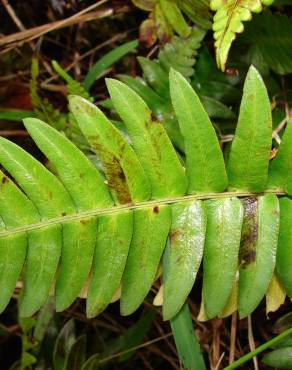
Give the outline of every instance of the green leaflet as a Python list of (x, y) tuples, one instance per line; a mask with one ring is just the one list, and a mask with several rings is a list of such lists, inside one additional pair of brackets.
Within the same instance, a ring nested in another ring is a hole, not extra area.
[(280, 199), (280, 227), (277, 254), (276, 267), (277, 273), (289, 297), (292, 297), (292, 271), (291, 267), (292, 249), (292, 200), (286, 197)]
[(142, 99), (132, 90), (120, 81), (108, 79), (107, 84), (114, 106), (126, 125), (135, 151), (145, 171), (149, 178), (152, 188), (152, 197), (153, 199), (184, 194), (186, 189), (186, 180), (184, 170), (172, 145), (161, 123), (156, 118), (152, 116), (151, 112)]
[(286, 348), (280, 348), (273, 351), (267, 354), (262, 358), (262, 362), (265, 364), (274, 368), (285, 369), (292, 369), (292, 347), (288, 347)]
[(167, 20), (172, 27), (178, 35), (185, 37), (189, 36), (191, 30), (184, 18), (179, 8), (174, 2), (167, 0), (160, 0), (160, 5), (163, 12), (164, 13)]
[(219, 315), (226, 305), (230, 296), (238, 265), (238, 255), (240, 243), (241, 230), (243, 215), (243, 210), (240, 200), (236, 198), (223, 198), (225, 199), (212, 200), (208, 201), (208, 212), (206, 236), (203, 263), (203, 297), (206, 314), (209, 319)]
[(86, 309), (87, 317), (94, 317), (103, 311), (110, 302), (114, 294), (119, 287), (125, 267), (133, 231), (132, 218), (132, 212), (127, 211), (117, 214), (102, 216), (98, 218), (97, 240), (92, 267), (91, 277), (87, 294), (87, 305)]
[(196, 335), (194, 330), (190, 311), (186, 302), (180, 311), (170, 322), (171, 327), (179, 356), (183, 364), (185, 370), (206, 370), (206, 368), (199, 344), (196, 338)]
[(51, 173), (41, 164), (37, 160), (15, 144), (2, 137), (0, 139), (0, 161), (3, 167), (10, 172), (20, 186), (29, 197), (36, 207), (43, 218), (46, 218), (62, 216), (65, 211), (68, 214), (75, 213), (75, 208), (69, 195), (66, 190), (54, 175)]
[(164, 320), (168, 320), (176, 315), (186, 301), (188, 295), (192, 288), (196, 278), (197, 272), (200, 266), (203, 254), (207, 217), (206, 208), (203, 202), (199, 201), (189, 201), (172, 205), (172, 222), (170, 232), (170, 240), (164, 253), (163, 264), (163, 316)]
[(214, 129), (197, 95), (183, 76), (174, 70), (170, 71), (170, 89), (172, 101), (180, 126), (185, 143), (186, 163), (186, 170), (189, 181), (188, 193), (205, 192), (223, 192), (227, 186), (227, 179), (223, 157)]
[(56, 283), (55, 294), (57, 311), (62, 311), (70, 306), (78, 296), (89, 274), (93, 258), (94, 251), (96, 243), (97, 226), (95, 217), (89, 217), (71, 221), (63, 224), (63, 244), (61, 261)]
[[(26, 233), (22, 233), (0, 238), (0, 289), (1, 293), (0, 302), (0, 313), (4, 310), (10, 299), (15, 287), (24, 263), (27, 249), (27, 237)], [(1, 221), (5, 225), (1, 225), (1, 229), (8, 227), (18, 226), (36, 222), (40, 219), (37, 210), (24, 194), (22, 193), (10, 179), (1, 172), (0, 173), (0, 209)], [(15, 217), (16, 213), (18, 217)]]
[(292, 119), (288, 121), (284, 134), (283, 133), (282, 141), (277, 154), (273, 160), (270, 165), (269, 172), (269, 184), (268, 184), (270, 188), (280, 188), (284, 190), (287, 194), (292, 195)]
[(14, 290), (25, 260), (27, 244), (27, 239), (26, 234), (19, 234), (0, 238), (0, 287), (1, 291), (0, 306), (0, 312), (2, 313), (5, 309), (12, 295)]
[(61, 225), (53, 225), (40, 230), (31, 230), (28, 234), (28, 247), (24, 269), (23, 280), (23, 288), (21, 292), (19, 305), (20, 317), (30, 317), (45, 303), (51, 288), (52, 288), (53, 282), (61, 254), (62, 246), (62, 229)]
[(81, 130), (87, 139), (90, 145), (100, 158), (102, 162), (109, 186), (119, 203), (124, 203), (137, 202), (147, 200), (151, 197), (151, 191), (149, 182), (141, 165), (135, 153), (127, 141), (122, 135), (96, 106), (77, 96), (70, 96), (70, 108), (76, 119)]
[(265, 85), (261, 77), (255, 68), (252, 65), (249, 70), (244, 84), (243, 97), (241, 103), (239, 117), (234, 139), (232, 143), (228, 164), (227, 171), (229, 179), (229, 189), (244, 190), (254, 192), (261, 192), (265, 190), (268, 177), (268, 168), (272, 139), (272, 120), (269, 100)]
[(244, 217), (240, 251), (240, 262), (239, 295), (239, 313), (241, 318), (245, 317), (251, 313), (257, 306), (260, 302), (268, 288), (274, 269), (276, 261), (276, 252), (278, 239), (279, 223), (279, 203), (277, 198), (273, 193), (260, 196), (257, 201), (255, 198), (248, 198), (243, 202), (244, 208)]
[[(79, 149), (61, 134), (40, 120), (34, 119), (25, 119), (24, 124), (38, 146), (55, 166), (58, 175), (63, 184), (72, 198), (78, 210), (81, 211), (99, 207), (106, 207), (112, 205), (112, 201), (107, 188), (98, 172), (94, 166)], [(63, 225), (63, 245), (61, 262), (56, 284), (56, 310), (61, 311), (68, 307), (78, 295), (89, 273), (96, 243), (96, 235), (97, 227), (95, 218), (84, 218), (84, 219), (70, 222)], [(70, 160), (74, 157), (74, 161)]]
[[(65, 213), (69, 214), (74, 212), (75, 208), (68, 194), (59, 181), (35, 159), (16, 145), (3, 138), (0, 138), (0, 161), (4, 168), (8, 170), (33, 202), (43, 219), (60, 216)], [(29, 251), (26, 262), (26, 268), (24, 274), (24, 286), (23, 293), (20, 304), (20, 311), (22, 316), (28, 316), (34, 313), (45, 301), (50, 290), (57, 267), (61, 252), (62, 243), (61, 226), (56, 225), (47, 229), (46, 234), (39, 235), (39, 241), (36, 240), (38, 231), (34, 236), (35, 245), (29, 246)], [(34, 265), (35, 261), (44, 265), (38, 265), (38, 270)]]
[(154, 281), (160, 260), (165, 246), (171, 223), (171, 212), (169, 206), (153, 206), (155, 207), (133, 210), (134, 218), (133, 237), (125, 270), (122, 282), (121, 311), (121, 315), (128, 315), (132, 313), (140, 306), (151, 287)]
[[(103, 179), (94, 166), (79, 149), (63, 135), (40, 120), (32, 118), (24, 120), (24, 124), (29, 133), (39, 147), (56, 168), (58, 177), (72, 198), (76, 206), (80, 211), (90, 209), (101, 207), (110, 207), (113, 203)], [(70, 160), (74, 157), (74, 161)]]

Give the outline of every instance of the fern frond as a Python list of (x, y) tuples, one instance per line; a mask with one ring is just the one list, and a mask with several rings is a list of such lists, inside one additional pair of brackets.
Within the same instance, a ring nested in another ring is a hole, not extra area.
[[(291, 195), (291, 180), (287, 176), (290, 166), (289, 160), (279, 164), (285, 153), (290, 157), (291, 137), (289, 129), (284, 133), (283, 146), (268, 173), (269, 157), (272, 141), (271, 115), (269, 101), (263, 81), (255, 68), (250, 67), (245, 83), (238, 124), (228, 163), (225, 167), (222, 153), (213, 127), (197, 96), (187, 81), (179, 72), (172, 70), (170, 76), (171, 99), (176, 113), (185, 147), (185, 162), (179, 159), (161, 123), (157, 121), (144, 101), (132, 90), (120, 81), (107, 80), (108, 88), (115, 108), (126, 126), (130, 143), (98, 108), (81, 97), (75, 96), (70, 97), (70, 109), (90, 146), (101, 161), (106, 180), (82, 152), (63, 135), (42, 121), (32, 118), (23, 122), (37, 145), (54, 166), (54, 174), (18, 146), (0, 137), (0, 162), (12, 179), (0, 172), (0, 214), (2, 222), (0, 233), (0, 310), (4, 310), (21, 275), (24, 285), (20, 300), (21, 316), (30, 316), (43, 305), (50, 292), (54, 292), (57, 310), (63, 310), (71, 304), (86, 284), (87, 316), (94, 317), (105, 309), (121, 285), (121, 314), (128, 315), (135, 311), (144, 300), (157, 276), (157, 271), (162, 258), (163, 296), (163, 314), (165, 319), (172, 319), (181, 309), (195, 281), (200, 264), (203, 259), (203, 311), (207, 318), (226, 315), (234, 306), (234, 284), (239, 273), (237, 306), (241, 317), (246, 317), (256, 308), (268, 290), (276, 266), (278, 276), (288, 294), (292, 294), (292, 269), (290, 264), (292, 235), (291, 218), (292, 201), (286, 195)], [(286, 185), (284, 191), (277, 187)], [(278, 248), (277, 266), (275, 257)]]
[(173, 37), (172, 42), (165, 45), (160, 51), (158, 55), (158, 61), (167, 73), (171, 68), (173, 68), (180, 72), (183, 76), (188, 77), (192, 76), (194, 72), (193, 68), (196, 62), (197, 51), (200, 47), (206, 32), (201, 30), (197, 28), (198, 29), (193, 29), (189, 37), (185, 39), (182, 39), (178, 37)]
[(210, 6), (212, 10), (216, 12), (214, 16), (213, 25), (217, 63), (219, 68), (223, 71), (225, 70), (229, 51), (232, 43), (235, 38), (237, 33), (243, 32), (244, 28), (243, 22), (251, 20), (252, 16), (252, 12), (257, 13), (261, 12), (262, 8), (262, 4), (267, 4), (267, 1), (255, 0), (211, 0)]
[(78, 95), (92, 102), (93, 102), (93, 99), (88, 92), (81, 83), (76, 80), (69, 75), (59, 64), (57, 61), (53, 60), (52, 65), (55, 70), (59, 75), (67, 84), (67, 86), (68, 94), (73, 95)]
[(63, 129), (66, 123), (66, 116), (63, 114), (50, 103), (48, 99), (44, 99), (40, 96), (38, 91), (39, 87), (38, 84), (39, 68), (39, 64), (37, 58), (32, 58), (31, 72), (30, 89), (30, 95), (33, 108), (35, 113), (38, 118), (47, 122), (61, 131)]

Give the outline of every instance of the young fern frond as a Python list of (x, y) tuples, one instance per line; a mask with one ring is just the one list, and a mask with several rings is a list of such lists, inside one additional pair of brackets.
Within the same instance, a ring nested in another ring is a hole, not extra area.
[(66, 123), (66, 115), (63, 114), (57, 109), (52, 105), (48, 99), (43, 99), (38, 92), (39, 88), (38, 80), (39, 74), (39, 66), (38, 59), (32, 58), (31, 70), (30, 91), (30, 95), (33, 108), (35, 113), (38, 118), (47, 122), (59, 130), (63, 129)]
[(262, 5), (270, 5), (274, 0), (211, 0), (210, 5), (211, 9), (217, 13), (214, 16), (213, 25), (216, 53), (217, 66), (223, 71), (225, 70), (229, 51), (237, 33), (243, 32), (244, 28), (243, 22), (246, 21), (251, 20), (252, 16), (252, 12), (257, 13), (262, 12)]
[[(121, 314), (129, 315), (141, 305), (157, 276), (157, 272), (162, 259), (163, 303), (163, 319), (172, 319), (179, 312), (192, 288), (203, 259), (203, 309), (207, 318), (226, 315), (234, 305), (235, 282), (239, 270), (238, 293), (238, 305), (240, 317), (246, 317), (255, 309), (267, 291), (274, 272), (290, 297), (292, 293), (292, 267), (286, 262), (290, 254), (292, 236), (291, 221), (291, 180), (285, 176), (291, 163), (282, 159), (286, 151), (290, 159), (291, 136), (289, 126), (284, 135), (282, 145), (268, 175), (269, 153), (272, 144), (271, 117), (268, 98), (263, 81), (255, 68), (251, 67), (245, 83), (238, 124), (227, 168), (213, 127), (196, 94), (182, 75), (173, 69), (170, 74), (170, 89), (172, 102), (180, 127), (185, 147), (186, 163), (179, 159), (162, 124), (157, 121), (144, 101), (132, 90), (120, 81), (108, 80), (107, 84), (115, 109), (125, 123), (130, 143), (96, 106), (78, 96), (70, 97), (70, 109), (89, 145), (100, 159), (106, 179), (77, 147), (60, 133), (42, 121), (32, 118), (23, 122), (37, 145), (55, 167), (54, 175), (29, 154), (8, 140), (0, 137), (0, 163), (12, 178), (0, 173), (0, 215), (2, 220), (0, 234), (0, 310), (5, 310), (18, 279), (23, 280), (23, 288), (20, 298), (20, 312), (22, 316), (30, 316), (42, 306), (52, 291), (54, 295), (58, 312), (70, 306), (86, 285), (87, 317), (94, 317), (104, 310), (121, 285)], [(245, 164), (248, 157), (252, 163)]]
[(69, 75), (59, 64), (57, 61), (53, 60), (52, 65), (55, 70), (58, 74), (67, 84), (68, 94), (73, 95), (78, 95), (92, 102), (93, 102), (93, 99), (88, 92), (81, 83), (76, 80)]

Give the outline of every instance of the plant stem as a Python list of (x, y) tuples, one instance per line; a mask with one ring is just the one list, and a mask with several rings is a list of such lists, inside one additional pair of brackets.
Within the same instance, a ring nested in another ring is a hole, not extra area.
[(253, 358), (255, 356), (259, 354), (265, 350), (276, 344), (286, 337), (292, 334), (292, 328), (290, 328), (285, 331), (272, 339), (256, 348), (254, 351), (250, 352), (239, 359), (230, 365), (224, 368), (223, 370), (230, 370), (235, 369), (242, 365)]

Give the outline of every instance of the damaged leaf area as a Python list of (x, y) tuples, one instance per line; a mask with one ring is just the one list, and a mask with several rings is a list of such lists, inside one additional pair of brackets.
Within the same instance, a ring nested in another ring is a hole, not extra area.
[(256, 249), (258, 237), (258, 202), (257, 198), (251, 197), (253, 198), (247, 198), (242, 200), (243, 207), (244, 211), (240, 245), (239, 257), (239, 261), (241, 268), (246, 268), (246, 266), (254, 262), (256, 258)]
[(241, 318), (246, 317), (255, 309), (262, 299), (267, 291), (275, 269), (280, 219), (280, 211), (278, 197), (274, 194), (266, 194), (259, 197), (256, 203), (253, 199), (245, 201), (245, 216), (246, 226), (243, 226), (243, 233), (249, 229), (248, 234), (244, 234), (244, 244), (242, 244), (243, 250), (241, 253), (243, 263), (240, 268), (239, 285), (239, 313)]

